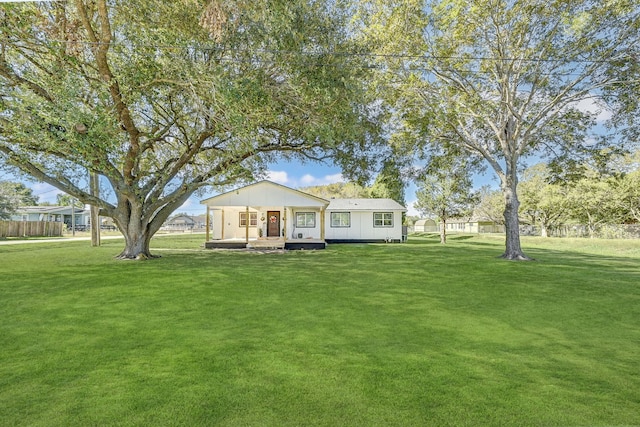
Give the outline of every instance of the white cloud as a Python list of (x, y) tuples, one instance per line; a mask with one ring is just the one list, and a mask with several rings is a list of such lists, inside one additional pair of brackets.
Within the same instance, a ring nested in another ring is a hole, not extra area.
[(284, 171), (268, 171), (267, 174), (267, 179), (274, 182), (285, 185), (291, 182), (288, 176), (288, 173)]
[(323, 184), (327, 184), (340, 182), (344, 182), (345, 180), (342, 174), (340, 173), (330, 175), (326, 175), (323, 180)]
[(340, 173), (335, 173), (337, 174), (326, 175), (323, 177), (318, 178), (313, 175), (309, 174), (304, 174), (301, 178), (297, 180), (288, 178), (288, 181), (291, 186), (298, 186), (305, 187), (312, 186), (325, 185), (338, 182), (345, 182), (343, 175)]
[(603, 101), (597, 98), (593, 97), (592, 98), (584, 99), (577, 103), (575, 107), (580, 111), (592, 114), (597, 114), (596, 119), (597, 123), (602, 123), (612, 118), (612, 112), (606, 108), (606, 106)]
[(305, 186), (309, 186), (314, 185), (317, 181), (317, 179), (313, 176), (309, 174), (305, 174), (300, 180), (301, 185)]
[(286, 185), (291, 188), (306, 187), (311, 187), (317, 185), (323, 185), (332, 184), (336, 182), (344, 182), (345, 180), (341, 173), (337, 173), (320, 177), (318, 177), (309, 173), (303, 175), (299, 178), (290, 176), (287, 172), (281, 171), (269, 171), (267, 174), (267, 178), (271, 181)]

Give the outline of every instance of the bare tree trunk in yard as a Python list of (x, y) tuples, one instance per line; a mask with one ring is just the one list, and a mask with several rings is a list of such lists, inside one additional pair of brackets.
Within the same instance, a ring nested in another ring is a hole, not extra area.
[(519, 202), (516, 191), (517, 185), (517, 179), (514, 173), (506, 176), (502, 184), (502, 189), (505, 200), (504, 220), (505, 219), (506, 248), (504, 254), (500, 257), (510, 260), (533, 260), (524, 254), (521, 248), (519, 230), (519, 216), (518, 218)]
[(446, 220), (444, 219), (441, 220), (440, 229), (440, 243), (442, 244), (446, 244)]

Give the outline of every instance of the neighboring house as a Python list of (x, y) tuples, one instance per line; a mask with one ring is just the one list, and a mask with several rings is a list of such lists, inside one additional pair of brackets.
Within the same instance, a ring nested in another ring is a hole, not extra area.
[(446, 230), (451, 232), (472, 233), (502, 233), (505, 231), (503, 225), (497, 224), (493, 221), (474, 218), (468, 219), (448, 219), (446, 225)]
[(207, 229), (206, 247), (278, 247), (290, 249), (320, 249), (333, 242), (381, 242), (390, 241), (399, 242), (403, 240), (402, 214), (406, 209), (391, 199), (337, 199), (327, 200), (268, 181), (262, 181), (201, 201), (207, 207), (207, 215), (212, 222)]
[(87, 229), (90, 223), (90, 211), (79, 208), (73, 208), (69, 206), (26, 206), (18, 208), (11, 216), (9, 220), (14, 221), (32, 222), (30, 221), (64, 222), (70, 230), (73, 219), (75, 219), (76, 229)]
[(183, 231), (204, 230), (206, 225), (206, 216), (204, 215), (194, 216), (181, 214), (173, 217), (166, 221), (162, 228), (163, 230), (172, 231)]
[(437, 232), (439, 231), (439, 227), (435, 220), (431, 219), (423, 219), (415, 222), (414, 227), (414, 232)]

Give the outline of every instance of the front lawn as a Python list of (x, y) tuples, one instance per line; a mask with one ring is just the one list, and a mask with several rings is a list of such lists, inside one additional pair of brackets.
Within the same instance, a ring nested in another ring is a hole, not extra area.
[(444, 248), (436, 237), (412, 238), (407, 244), (331, 245), (327, 250), (264, 254), (201, 250), (203, 235), (154, 238), (151, 251), (164, 257), (140, 263), (113, 260), (122, 247), (122, 240), (104, 241), (102, 247), (91, 249), (86, 242), (62, 242), (0, 247), (0, 426), (123, 425), (318, 426), (639, 425), (640, 413), (640, 241), (523, 239), (524, 251), (538, 261), (523, 263), (501, 261), (502, 239), (452, 235)]

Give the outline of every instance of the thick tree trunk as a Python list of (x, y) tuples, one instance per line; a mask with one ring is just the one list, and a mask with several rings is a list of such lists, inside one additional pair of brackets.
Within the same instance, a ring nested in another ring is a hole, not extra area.
[(188, 199), (196, 187), (190, 189), (185, 187), (184, 191), (180, 192), (163, 204), (149, 204), (145, 205), (145, 201), (123, 195), (119, 198), (117, 208), (110, 212), (112, 217), (125, 239), (125, 249), (115, 258), (131, 260), (142, 260), (161, 257), (150, 253), (150, 241), (171, 213)]
[(508, 177), (502, 184), (502, 189), (505, 200), (505, 208), (504, 213), (506, 238), (505, 245), (505, 251), (501, 257), (509, 260), (532, 260), (525, 255), (521, 248), (519, 229), (519, 218), (518, 214), (519, 206), (519, 202), (516, 191), (517, 185), (517, 179), (514, 177), (510, 179)]
[(152, 236), (147, 233), (124, 233), (125, 241), (125, 248), (116, 258), (120, 259), (143, 260), (156, 257), (150, 253), (150, 241)]
[(440, 242), (441, 244), (445, 244), (447, 243), (446, 238), (446, 219), (442, 218), (444, 219), (441, 219), (440, 230)]
[[(152, 228), (152, 224), (142, 215), (142, 206), (129, 202), (121, 204), (119, 208), (120, 212), (114, 219), (125, 239), (125, 249), (115, 258), (130, 260), (143, 260), (156, 257), (150, 253), (150, 241), (156, 229)], [(122, 207), (127, 206), (126, 210)]]

